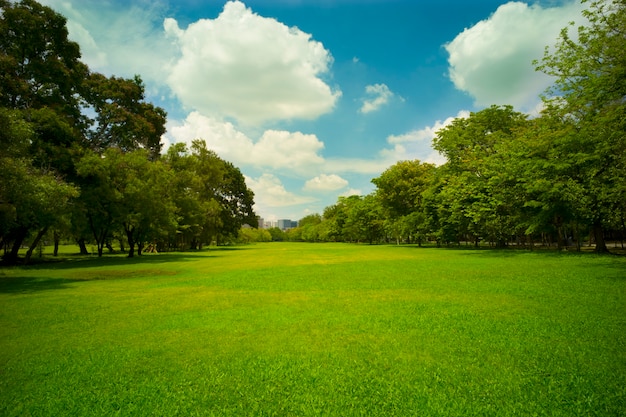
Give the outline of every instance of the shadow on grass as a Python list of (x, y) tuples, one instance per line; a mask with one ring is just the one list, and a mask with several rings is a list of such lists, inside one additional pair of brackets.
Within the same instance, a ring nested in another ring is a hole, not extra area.
[(15, 267), (31, 270), (50, 269), (57, 270), (111, 266), (146, 265), (151, 265), (175, 262), (187, 262), (218, 257), (221, 251), (243, 250), (247, 248), (227, 247), (221, 247), (195, 252), (165, 252), (157, 254), (146, 254), (130, 258), (125, 254), (106, 254), (101, 257), (94, 255), (67, 255), (57, 258), (33, 259), (30, 265), (18, 265)]
[(468, 245), (456, 246), (444, 246), (438, 247), (431, 245), (425, 245), (420, 247), (417, 245), (395, 245), (395, 247), (407, 250), (426, 251), (432, 250), (452, 252), (473, 257), (489, 259), (490, 258), (510, 259), (523, 256), (534, 255), (544, 258), (557, 259), (586, 259), (595, 261), (583, 264), (577, 263), (577, 268), (586, 268), (595, 269), (601, 267), (611, 271), (610, 275), (598, 275), (598, 278), (602, 278), (615, 279), (619, 281), (626, 281), (626, 273), (624, 273), (626, 265), (626, 256), (621, 254), (612, 252), (608, 253), (599, 253), (589, 250), (577, 251), (571, 247), (565, 250), (559, 250), (555, 248), (548, 248), (544, 247), (531, 250), (529, 248), (519, 247), (496, 248), (490, 247), (476, 247)]
[(145, 253), (140, 256), (136, 255), (130, 259), (125, 253), (105, 253), (101, 258), (95, 255), (67, 254), (58, 257), (32, 258), (29, 264), (25, 265), (20, 262), (16, 265), (6, 265), (0, 264), (0, 267), (18, 267), (30, 269), (69, 269), (74, 268), (79, 264), (81, 268), (86, 267), (145, 264), (192, 261), (200, 259), (213, 258), (219, 256), (219, 253), (225, 251), (236, 251), (249, 249), (248, 247), (234, 246), (221, 246), (216, 248), (204, 249), (200, 251), (178, 252)]
[(46, 279), (30, 277), (0, 277), (0, 293), (11, 294), (16, 294), (33, 293), (42, 291), (66, 289), (69, 288), (68, 284), (84, 281), (85, 280), (81, 280), (60, 278), (56, 279)]
[(393, 247), (399, 248), (419, 250), (433, 250), (457, 252), (478, 256), (493, 257), (512, 257), (530, 254), (538, 254), (555, 257), (576, 257), (580, 256), (597, 257), (621, 257), (625, 256), (618, 251), (614, 251), (606, 253), (597, 253), (590, 249), (586, 248), (578, 252), (574, 247), (562, 249), (543, 247), (536, 247), (532, 249), (522, 246), (511, 246), (500, 248), (486, 246), (462, 245), (437, 246), (428, 244), (420, 246), (416, 244), (403, 244), (401, 245), (393, 245)]

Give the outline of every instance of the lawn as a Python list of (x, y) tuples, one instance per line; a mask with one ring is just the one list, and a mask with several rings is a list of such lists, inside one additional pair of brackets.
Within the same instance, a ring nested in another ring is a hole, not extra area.
[(102, 259), (71, 257), (66, 262), (0, 269), (0, 416), (122, 415), (127, 416), (261, 415), (290, 416), (336, 415), (345, 416), (432, 416), (487, 415), (611, 416), (626, 415), (626, 257), (570, 253), (473, 250), (333, 244), (270, 243), (189, 253), (150, 254), (134, 259), (111, 255)]

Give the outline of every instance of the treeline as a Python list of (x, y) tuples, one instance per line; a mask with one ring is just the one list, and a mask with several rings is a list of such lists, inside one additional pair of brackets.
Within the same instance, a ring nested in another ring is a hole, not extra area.
[(165, 130), (166, 114), (164, 110), (145, 101), (144, 86), (139, 75), (132, 79), (105, 76), (92, 71), (82, 62), (78, 44), (69, 41), (65, 18), (51, 9), (31, 0), (16, 2), (0, 0), (0, 242), (4, 264), (16, 264), (21, 246), (27, 245), (26, 263), (39, 242), (44, 238), (58, 243), (61, 239), (74, 239), (87, 254), (87, 244), (96, 245), (99, 255), (116, 241), (130, 256), (141, 253), (147, 244), (160, 250), (171, 248), (198, 248), (203, 244), (234, 237), (244, 223), (257, 225), (253, 209), (253, 193), (247, 188), (240, 170), (210, 151), (202, 141), (196, 141), (189, 148), (182, 144), (173, 145), (163, 156), (160, 141)]
[(390, 241), (419, 243), (429, 241), (444, 244), (488, 242), (499, 248), (513, 243), (533, 248), (536, 243), (580, 246), (585, 242), (593, 242), (598, 253), (607, 251), (606, 238), (623, 240), (626, 233), (626, 38), (626, 0), (593, 2), (584, 14), (589, 22), (572, 36), (565, 27), (553, 49), (546, 49), (543, 59), (535, 63), (537, 70), (555, 77), (555, 83), (543, 96), (544, 108), (539, 117), (530, 118), (508, 106), (494, 106), (458, 119), (437, 133), (432, 146), (447, 158), (447, 162), (439, 167), (418, 161), (401, 161), (372, 180), (377, 189), (370, 195), (340, 198), (335, 205), (325, 208), (323, 215), (307, 216), (299, 222), (299, 228), (288, 233), (291, 239), (309, 241), (386, 242)]

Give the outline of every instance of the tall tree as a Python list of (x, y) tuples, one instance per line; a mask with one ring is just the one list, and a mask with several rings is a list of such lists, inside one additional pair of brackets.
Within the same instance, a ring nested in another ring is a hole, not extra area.
[(220, 231), (222, 235), (236, 236), (239, 229), (245, 224), (256, 228), (258, 220), (253, 208), (254, 202), (254, 193), (247, 186), (243, 175), (240, 170), (231, 163), (227, 161), (222, 161), (225, 169), (223, 180), (217, 190), (218, 200), (222, 206), (221, 217), (221, 221), (222, 227)]
[(0, 149), (0, 240), (5, 248), (12, 247), (4, 253), (4, 263), (13, 264), (17, 262), (19, 249), (31, 233), (35, 235), (25, 259), (27, 263), (34, 248), (43, 236), (67, 210), (70, 202), (79, 193), (75, 187), (65, 182), (52, 170), (33, 163), (29, 150), (32, 139), (35, 135), (33, 124), (23, 120), (21, 112), (0, 107), (0, 135), (3, 145)]
[(87, 131), (87, 137), (91, 148), (99, 152), (110, 147), (115, 147), (126, 152), (142, 148), (148, 150), (151, 158), (155, 160), (161, 152), (161, 137), (165, 132), (166, 112), (161, 108), (145, 102), (145, 88), (140, 77), (136, 76), (132, 79), (126, 79), (114, 77), (108, 78), (101, 74), (93, 73), (85, 81), (82, 92), (87, 103), (96, 114), (93, 123), (93, 127)]
[(425, 218), (423, 214), (423, 193), (430, 187), (435, 169), (434, 165), (415, 160), (413, 161), (401, 161), (384, 171), (379, 177), (372, 179), (377, 188), (376, 193), (385, 212), (385, 217), (388, 221), (389, 230), (398, 238), (404, 236), (409, 238), (414, 235), (421, 241), (425, 231)]
[(253, 192), (247, 188), (244, 178), (239, 169), (232, 164), (219, 158), (215, 153), (207, 148), (204, 140), (194, 140), (190, 148), (183, 144), (176, 144), (167, 151), (166, 160), (175, 172), (174, 189), (180, 217), (179, 230), (191, 248), (195, 249), (214, 240), (219, 243), (220, 239), (227, 236), (236, 237), (243, 223), (256, 227), (257, 220), (253, 210)]
[(81, 117), (79, 103), (78, 88), (87, 72), (87, 67), (79, 61), (80, 51), (77, 43), (69, 41), (65, 18), (50, 8), (42, 5), (33, 0), (24, 0), (17, 2), (0, 0), (0, 77), (0, 106), (23, 110), (50, 107), (56, 112), (77, 121)]
[[(512, 106), (493, 106), (475, 113), (471, 113), (469, 118), (457, 118), (448, 126), (438, 131), (433, 141), (433, 147), (445, 155), (448, 161), (440, 170), (447, 178), (441, 182), (440, 196), (451, 220), (443, 223), (458, 225), (458, 234), (477, 239), (488, 239), (500, 246), (505, 245), (509, 236), (514, 233), (510, 220), (515, 204), (507, 200), (507, 195), (502, 192), (502, 187), (509, 185), (502, 183), (499, 166), (507, 152), (507, 146), (527, 124), (526, 116), (513, 110)], [(439, 216), (444, 213), (440, 211)]]
[(121, 226), (121, 213), (123, 209), (123, 196), (119, 182), (119, 164), (118, 160), (122, 155), (118, 152), (109, 152), (103, 157), (93, 152), (87, 152), (80, 160), (77, 165), (78, 182), (81, 186), (81, 194), (75, 205), (76, 217), (83, 221), (96, 242), (98, 256), (102, 256), (104, 247), (114, 231)]
[(575, 180), (582, 187), (589, 202), (589, 216), (594, 233), (597, 252), (607, 251), (603, 233), (604, 229), (614, 226), (615, 213), (624, 213), (626, 197), (626, 187), (624, 179), (626, 172), (626, 53), (626, 0), (592, 1), (584, 13), (588, 23), (578, 28), (575, 34), (570, 33), (571, 27), (563, 28), (553, 51), (547, 47), (543, 59), (537, 63), (537, 69), (555, 77), (554, 86), (547, 91), (544, 99), (551, 117), (559, 117), (575, 126), (575, 133), (562, 138), (562, 146), (579, 157), (572, 165), (580, 173)]
[(177, 226), (176, 207), (172, 199), (171, 188), (173, 173), (162, 161), (149, 161), (147, 150), (138, 150), (131, 152), (125, 153), (113, 148), (106, 151), (105, 157), (112, 160), (111, 167), (113, 174), (113, 182), (121, 198), (119, 208), (119, 222), (122, 226), (127, 238), (129, 247), (128, 257), (134, 257), (136, 248), (140, 256), (146, 243), (151, 243), (164, 238), (175, 230)]

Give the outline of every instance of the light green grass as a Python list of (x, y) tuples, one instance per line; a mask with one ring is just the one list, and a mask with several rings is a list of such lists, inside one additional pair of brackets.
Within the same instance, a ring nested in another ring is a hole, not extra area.
[(121, 257), (74, 258), (68, 262), (0, 270), (0, 416), (119, 415), (181, 415), (371, 416), (486, 415), (614, 416), (626, 414), (626, 258), (585, 254), (425, 249), (411, 247), (275, 243), (191, 253), (148, 255), (135, 260)]

